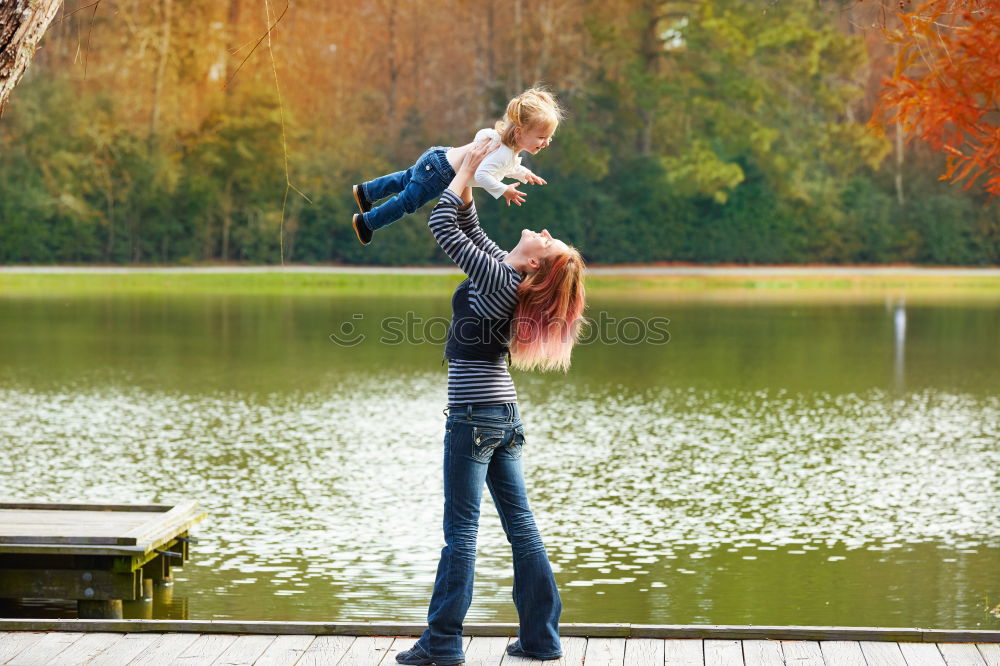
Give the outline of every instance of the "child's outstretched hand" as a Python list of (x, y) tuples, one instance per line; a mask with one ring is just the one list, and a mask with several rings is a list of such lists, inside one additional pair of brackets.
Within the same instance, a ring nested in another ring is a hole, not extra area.
[(508, 207), (512, 202), (519, 206), (525, 201), (526, 194), (516, 189), (516, 185), (510, 183), (504, 191), (503, 195), (507, 202)]
[(528, 172), (526, 179), (526, 183), (534, 185), (545, 185), (548, 183), (546, 181), (532, 172)]

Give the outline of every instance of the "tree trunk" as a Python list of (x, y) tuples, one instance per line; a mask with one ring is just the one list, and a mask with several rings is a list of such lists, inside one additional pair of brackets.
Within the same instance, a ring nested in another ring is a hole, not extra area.
[(387, 113), (388, 137), (390, 141), (395, 142), (398, 137), (399, 120), (397, 116), (398, 111), (397, 106), (398, 83), (401, 71), (401, 64), (397, 61), (396, 54), (397, 43), (396, 36), (396, 24), (397, 4), (396, 0), (391, 0), (389, 4), (386, 28), (388, 42), (386, 46), (388, 61), (388, 83), (386, 92), (387, 104)]
[(223, 210), (221, 260), (224, 262), (228, 261), (229, 253), (230, 232), (232, 220), (232, 193), (233, 177), (230, 177), (226, 184), (222, 205)]
[(38, 44), (62, 3), (62, 0), (4, 0), (0, 5), (0, 114), (11, 92), (23, 74), (33, 57)]
[[(662, 43), (659, 26), (660, 20), (657, 14), (657, 3), (650, 3), (645, 7), (646, 11), (645, 22), (641, 36), (640, 50), (644, 69), (651, 79), (655, 80), (659, 77), (662, 54)], [(638, 113), (641, 125), (637, 148), (639, 153), (643, 155), (650, 155), (652, 150), (654, 126), (657, 118), (657, 108), (659, 100), (642, 99), (638, 101)], [(647, 95), (655, 94), (647, 90)]]
[(515, 45), (514, 50), (513, 83), (514, 95), (519, 95), (524, 89), (523, 72), (523, 68), (522, 23), (522, 0), (514, 0), (514, 29)]
[(424, 87), (424, 63), (423, 56), (425, 49), (423, 40), (426, 30), (424, 23), (425, 13), (419, 10), (412, 14), (408, 23), (413, 27), (412, 38), (412, 52), (414, 56), (411, 60), (412, 73), (410, 77), (415, 90), (414, 99), (418, 100), (425, 100)]
[(227, 20), (225, 35), (225, 46), (220, 56), (221, 61), (225, 67), (225, 95), (227, 99), (232, 97), (238, 85), (238, 81), (234, 78), (238, 64), (243, 57), (237, 53), (241, 45), (239, 41), (240, 34), (241, 0), (229, 0)]
[(490, 92), (495, 84), (494, 75), (494, 60), (493, 47), (495, 26), (493, 12), (493, 0), (478, 3), (474, 8), (473, 12), (480, 10), (482, 15), (475, 15), (475, 25), (482, 23), (481, 39), (472, 39), (475, 51), (474, 69), (476, 85), (476, 91), (474, 96), (476, 100), (476, 123), (477, 127), (492, 126), (490, 120), (494, 114)]
[[(898, 203), (901, 207), (905, 205), (905, 199), (903, 185), (904, 149), (904, 140), (902, 126), (902, 122), (900, 121), (895, 124), (895, 187)], [(895, 54), (898, 59), (899, 52), (898, 45), (895, 50)]]
[(638, 112), (641, 124), (641, 128), (637, 148), (640, 155), (650, 155), (652, 151), (653, 137), (653, 132), (656, 116), (654, 112), (648, 109), (644, 109), (640, 108)]
[(496, 73), (495, 58), (495, 36), (496, 32), (495, 19), (495, 0), (489, 0), (486, 4), (486, 18), (487, 24), (486, 47), (486, 78), (487, 86), (492, 89), (495, 84)]
[(108, 236), (104, 259), (106, 263), (110, 263), (114, 257), (115, 237), (115, 232), (116, 228), (115, 223), (114, 188), (114, 182), (106, 166), (103, 170), (103, 174), (106, 178), (107, 186), (105, 190), (105, 199), (107, 208), (108, 232)]
[(129, 240), (131, 259), (132, 264), (141, 262), (141, 219), (136, 211), (133, 210), (129, 227)]
[(158, 131), (163, 85), (163, 80), (165, 75), (171, 37), (171, 26), (172, 0), (161, 0), (160, 12), (161, 16), (161, 31), (160, 40), (157, 51), (157, 62), (153, 90), (152, 103), (149, 121), (149, 142), (152, 147)]
[(895, 145), (896, 161), (895, 170), (895, 186), (898, 204), (901, 206), (905, 205), (905, 199), (903, 185), (904, 147), (903, 133), (901, 123), (896, 122)]
[(543, 1), (537, 5), (536, 13), (541, 34), (537, 48), (538, 53), (535, 62), (533, 82), (538, 83), (546, 80), (546, 75), (549, 65), (552, 43), (556, 39), (555, 18), (555, 10), (550, 2)]

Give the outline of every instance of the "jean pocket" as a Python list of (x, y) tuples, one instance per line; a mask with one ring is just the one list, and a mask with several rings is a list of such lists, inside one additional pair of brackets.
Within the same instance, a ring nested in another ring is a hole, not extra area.
[(424, 155), (416, 164), (412, 178), (417, 182), (425, 185), (430, 183), (438, 177), (437, 171), (431, 161), (428, 155)]
[(505, 438), (505, 430), (475, 426), (473, 426), (472, 456), (477, 460), (481, 462), (488, 462), (492, 456), (494, 451), (499, 447)]
[(507, 448), (507, 449), (512, 458), (521, 458), (522, 453), (525, 442), (524, 427), (522, 426), (517, 426), (514, 430), (511, 441)]

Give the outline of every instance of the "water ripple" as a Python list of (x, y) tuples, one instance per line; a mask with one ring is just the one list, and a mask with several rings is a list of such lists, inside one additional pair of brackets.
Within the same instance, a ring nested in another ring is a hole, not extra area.
[[(699, 563), (731, 553), (740, 558), (801, 557), (818, 550), (835, 563), (849, 550), (888, 551), (923, 544), (960, 551), (1000, 545), (1000, 399), (929, 391), (894, 396), (878, 391), (846, 395), (669, 389), (632, 393), (570, 385), (555, 390), (527, 377), (520, 388), (528, 438), (525, 461), (532, 502), (563, 588), (629, 589), (637, 595), (662, 586), (663, 570), (690, 575)], [(238, 611), (230, 600), (253, 588), (266, 596), (287, 598), (281, 612), (302, 619), (422, 619), (440, 546), (442, 405), (445, 390), (440, 373), (342, 377), (328, 390), (254, 397), (231, 393), (189, 395), (129, 388), (40, 390), (0, 388), (0, 496), (43, 501), (152, 502), (196, 498), (211, 514), (184, 575), (199, 616), (262, 618), (259, 607)], [(510, 553), (494, 511), (484, 506), (476, 598), (469, 620), (509, 618)]]

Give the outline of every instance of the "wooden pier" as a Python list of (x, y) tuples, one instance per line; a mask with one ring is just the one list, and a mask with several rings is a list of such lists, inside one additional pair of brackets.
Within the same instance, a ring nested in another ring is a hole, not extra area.
[(27, 503), (0, 503), (0, 599), (43, 598), (76, 600), (80, 618), (122, 618), (122, 601), (151, 597), (154, 583), (167, 584), (172, 583), (171, 568), (182, 565), (189, 557), (189, 529), (205, 517), (193, 500), (174, 505), (114, 505)]
[[(825, 627), (793, 627), (563, 624), (563, 658), (557, 661), (540, 662), (506, 656), (505, 649), (517, 628), (510, 624), (467, 625), (465, 645), (468, 666), (521, 666), (529, 663), (562, 666), (772, 666), (788, 664), (799, 666), (1000, 666), (1000, 631), (974, 631)], [(24, 620), (0, 620), (0, 664), (15, 666), (111, 666), (168, 664), (246, 666), (393, 666), (396, 652), (409, 648), (423, 626), (380, 623), (353, 624), (143, 620)]]

